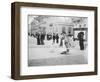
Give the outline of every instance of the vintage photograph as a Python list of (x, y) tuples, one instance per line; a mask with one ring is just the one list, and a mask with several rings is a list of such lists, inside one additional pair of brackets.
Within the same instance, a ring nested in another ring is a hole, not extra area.
[(29, 15), (27, 16), (28, 20), (28, 66), (45, 66), (62, 65), (71, 65), (84, 64), (88, 64), (88, 30), (88, 19), (87, 17), (83, 17), (65, 16), (58, 16), (40, 15)]
[(89, 75), (97, 75), (98, 71), (97, 69), (98, 65), (98, 52), (97, 54), (98, 46), (97, 48), (98, 42), (97, 43), (98, 35), (98, 19), (97, 21), (98, 15), (97, 16), (98, 10), (99, 9), (95, 6), (89, 6), (73, 5), (53, 4), (40, 3), (22, 2), (15, 2), (11, 4), (11, 78), (16, 80), (29, 79), (51, 78), (58, 77), (80, 76)]

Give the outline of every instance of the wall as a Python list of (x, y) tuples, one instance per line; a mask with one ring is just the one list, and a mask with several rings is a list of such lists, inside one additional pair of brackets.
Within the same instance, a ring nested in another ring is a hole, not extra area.
[[(0, 33), (0, 82), (15, 82), (15, 80), (10, 79), (10, 71), (11, 67), (10, 69), (11, 63), (10, 59), (11, 57), (11, 2), (16, 1), (14, 0), (1, 0), (0, 3), (0, 11), (1, 9), (0, 16), (0, 30), (1, 28)], [(99, 15), (98, 18), (98, 22), (100, 22), (100, 0), (15, 0), (18, 1), (35, 2), (42, 3), (50, 3), (61, 4), (76, 5), (83, 5), (94, 6), (98, 6), (99, 11), (98, 14)], [(99, 75), (95, 76), (87, 76), (71, 77), (58, 78), (46, 79), (30, 80), (28, 81), (31, 82), (51, 82), (53, 81), (64, 82), (68, 81), (67, 82), (92, 82), (90, 81), (95, 82), (100, 82), (100, 72), (99, 70)], [(98, 35), (100, 34), (100, 31), (98, 27)], [(98, 44), (98, 49), (100, 48), (99, 46), (100, 46), (99, 42)], [(27, 80), (23, 80), (23, 82), (27, 82)], [(100, 38), (98, 38), (98, 43), (100, 40)], [(99, 60), (100, 56), (100, 54), (98, 57)], [(100, 68), (100, 63), (98, 67)], [(98, 52), (99, 54), (100, 52), (100, 51)], [(100, 62), (100, 60), (97, 61)], [(100, 25), (97, 26), (99, 27)]]

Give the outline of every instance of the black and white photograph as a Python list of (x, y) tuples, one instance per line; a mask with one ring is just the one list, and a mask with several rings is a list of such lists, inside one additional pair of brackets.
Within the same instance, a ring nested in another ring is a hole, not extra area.
[(97, 58), (98, 60), (97, 51), (97, 35), (98, 28), (97, 23), (97, 7), (91, 6), (72, 5), (54, 4), (33, 3), (21, 2), (16, 2), (12, 3), (12, 21), (11, 31), (12, 43), (11, 66), (11, 70), (12, 78), (15, 79), (19, 80), (26, 79), (32, 79), (47, 78), (76, 76), (93, 75), (97, 75)]
[(39, 15), (29, 14), (27, 17), (28, 25), (27, 23), (28, 33), (28, 65), (29, 67), (34, 66), (47, 66), (64, 65), (77, 65), (88, 64), (88, 17), (69, 16), (62, 16), (44, 15)]

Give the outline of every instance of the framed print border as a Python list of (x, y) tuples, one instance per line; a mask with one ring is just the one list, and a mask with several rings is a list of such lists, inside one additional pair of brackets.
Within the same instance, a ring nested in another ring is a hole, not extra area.
[[(45, 78), (63, 77), (76, 76), (92, 75), (97, 75), (97, 49), (98, 51), (97, 46), (98, 42), (97, 41), (98, 36), (97, 33), (97, 24), (98, 26), (97, 21), (98, 23), (97, 18), (97, 7), (85, 6), (68, 5), (52, 4), (35, 3), (33, 3), (19, 2), (15, 2), (11, 4), (11, 78), (16, 80), (29, 79)], [(50, 74), (34, 75), (20, 75), (20, 60), (21, 62), (20, 57), (20, 43), (21, 45), (20, 41), (20, 37), (21, 33), (20, 28), (21, 24), (20, 23), (20, 16), (21, 18), (20, 12), (20, 8), (23, 7), (35, 7), (42, 8), (40, 7), (45, 8), (49, 8), (64, 9), (69, 9), (82, 10), (86, 10), (90, 11), (93, 10), (94, 12), (94, 56), (95, 54), (94, 59), (94, 71), (90, 72), (92, 71), (88, 72), (83, 72), (67, 73), (60, 73)]]

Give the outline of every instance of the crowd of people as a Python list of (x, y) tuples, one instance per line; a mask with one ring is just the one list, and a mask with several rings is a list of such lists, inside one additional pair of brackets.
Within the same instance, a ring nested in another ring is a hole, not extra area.
[[(36, 32), (36, 33), (31, 35), (32, 36), (37, 39), (37, 45), (45, 45), (45, 43), (44, 40), (48, 40), (49, 41), (49, 40), (52, 40), (52, 43), (55, 44), (55, 43), (59, 45), (59, 47), (62, 47), (64, 45), (66, 47), (66, 52), (63, 53), (69, 52), (69, 47), (71, 47), (72, 46), (72, 43), (71, 42), (72, 42), (73, 38), (72, 38), (73, 36), (69, 35), (68, 33), (65, 32), (63, 32), (64, 33), (58, 34), (58, 33), (52, 33), (51, 35), (49, 32), (48, 34), (42, 32)], [(83, 32), (79, 32), (77, 37), (79, 41), (80, 50), (84, 50), (84, 39), (83, 38), (84, 37), (84, 33)], [(30, 34), (29, 35), (30, 35)]]

